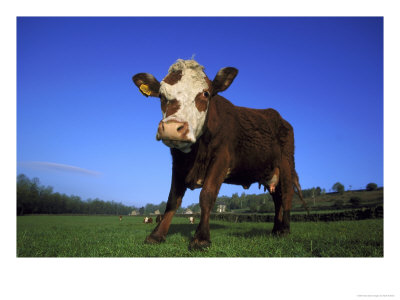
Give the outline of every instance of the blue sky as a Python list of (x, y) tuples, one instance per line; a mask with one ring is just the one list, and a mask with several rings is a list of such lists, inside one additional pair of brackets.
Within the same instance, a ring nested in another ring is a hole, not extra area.
[[(238, 68), (239, 74), (229, 89), (221, 94), (236, 105), (257, 108), (274, 108), (294, 126), (296, 150), (295, 155), (296, 167), (303, 189), (319, 186), (328, 191), (336, 181), (354, 189), (363, 188), (371, 181), (383, 186), (383, 19), (370, 17), (348, 18), (267, 18), (132, 18), (128, 17), (106, 18), (59, 18), (19, 17), (17, 21), (17, 173), (23, 173), (30, 177), (39, 177), (43, 185), (51, 185), (57, 192), (78, 195), (84, 198), (98, 198), (138, 206), (167, 200), (170, 186), (171, 160), (168, 147), (155, 140), (157, 126), (162, 116), (158, 99), (142, 97), (130, 78), (138, 72), (150, 72), (160, 81), (166, 74), (169, 66), (179, 58), (188, 59), (194, 55), (212, 80), (220, 68), (230, 66)], [(219, 195), (230, 195), (235, 192), (260, 193), (255, 183), (248, 191), (236, 186), (223, 185)], [(199, 190), (187, 192), (183, 201), (183, 206), (198, 202)]]

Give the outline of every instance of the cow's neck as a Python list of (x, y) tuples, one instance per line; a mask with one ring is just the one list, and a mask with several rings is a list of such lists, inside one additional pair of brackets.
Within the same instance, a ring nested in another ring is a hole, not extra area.
[(196, 143), (192, 145), (190, 153), (184, 153), (177, 149), (171, 149), (171, 153), (173, 160), (173, 172), (176, 172), (182, 179), (184, 178), (186, 186), (191, 189), (199, 188), (203, 185), (207, 170), (208, 167), (212, 158), (211, 154), (216, 152), (217, 148), (225, 144), (226, 141), (222, 142), (221, 137), (218, 135), (222, 132), (221, 127), (226, 125), (220, 123), (220, 119), (226, 119), (225, 114), (229, 112), (234, 106), (229, 101), (222, 97), (217, 95), (210, 100), (209, 108), (202, 135), (198, 139)]
[(192, 145), (192, 150), (188, 153), (184, 153), (177, 149), (171, 149), (171, 153), (173, 160), (173, 171), (180, 179), (185, 181), (186, 187), (193, 189), (201, 187), (204, 181), (205, 176), (208, 165), (210, 160), (209, 155), (210, 151), (207, 151), (207, 143), (205, 143), (204, 138), (205, 134), (207, 134), (207, 131), (205, 131), (202, 136), (198, 139), (196, 143)]

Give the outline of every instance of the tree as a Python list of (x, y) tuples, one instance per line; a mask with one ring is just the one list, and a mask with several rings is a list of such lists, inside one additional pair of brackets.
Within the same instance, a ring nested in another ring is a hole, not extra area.
[(316, 197), (317, 196), (321, 195), (321, 189), (318, 185), (318, 187), (316, 187), (315, 192)]
[(359, 206), (361, 202), (361, 198), (359, 197), (352, 197), (349, 201), (352, 205), (353, 207), (357, 207)]
[(187, 207), (187, 209), (190, 209), (193, 213), (197, 213), (201, 211), (201, 209), (199, 203), (194, 203), (196, 204), (192, 204)]
[(256, 202), (255, 201), (251, 201), (253, 202), (250, 202), (249, 207), (250, 211), (253, 212), (257, 212), (258, 210), (258, 206)]
[(144, 215), (145, 209), (144, 207), (141, 207), (139, 210), (140, 215)]
[(339, 182), (335, 183), (332, 187), (332, 191), (333, 190), (341, 194), (344, 192), (344, 185)]
[(372, 191), (377, 189), (378, 187), (376, 183), (368, 183), (366, 187), (367, 192), (368, 191)]
[(239, 209), (241, 206), (240, 202), (241, 202), (239, 197), (238, 194), (239, 193), (235, 193), (233, 194), (232, 195), (231, 200), (230, 209)]
[(65, 194), (54, 193), (52, 186), (41, 186), (38, 178), (34, 178), (31, 180), (23, 174), (17, 176), (17, 215), (30, 214), (58, 214), (63, 213), (96, 214), (127, 214), (132, 211), (133, 207), (129, 207), (113, 201), (109, 202), (106, 202), (97, 198), (93, 200), (82, 201), (80, 197), (76, 196), (69, 196)]
[(274, 204), (271, 202), (267, 202), (263, 204), (262, 203), (260, 207), (259, 208), (259, 212), (263, 213), (272, 212), (274, 211)]
[(344, 201), (341, 199), (339, 199), (335, 201), (333, 205), (335, 208), (342, 208), (343, 204), (344, 206)]
[(29, 213), (31, 212), (26, 210), (30, 207), (29, 203), (29, 199), (31, 183), (30, 179), (25, 175), (24, 174), (20, 174), (17, 178), (17, 213), (18, 215), (22, 215), (25, 213)]
[(167, 204), (164, 200), (163, 202), (160, 203), (158, 207), (158, 208), (160, 212), (161, 213), (163, 214), (165, 212)]

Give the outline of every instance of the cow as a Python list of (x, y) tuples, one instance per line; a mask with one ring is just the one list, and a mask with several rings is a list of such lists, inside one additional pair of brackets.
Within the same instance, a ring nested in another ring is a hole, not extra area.
[(122, 215), (119, 215), (119, 220), (121, 223), (122, 219)]
[(153, 219), (150, 217), (145, 217), (143, 221), (143, 223), (148, 224), (152, 224), (153, 223)]
[(193, 217), (189, 217), (189, 220), (190, 224), (194, 224), (195, 218)]
[(160, 99), (162, 118), (158, 125), (156, 139), (169, 147), (172, 158), (172, 171), (171, 186), (163, 219), (146, 239), (146, 243), (157, 243), (164, 242), (174, 214), (181, 204), (186, 190), (201, 188), (199, 203), (201, 208), (200, 222), (189, 244), (189, 250), (205, 249), (211, 246), (209, 219), (222, 183), (241, 185), (246, 189), (253, 183), (259, 183), (259, 187), (264, 186), (272, 196), (275, 207), (274, 225), (271, 233), (277, 235), (284, 235), (290, 233), (290, 213), (294, 191), (298, 194), (304, 205), (294, 159), (294, 134), (292, 126), (274, 109), (253, 109), (236, 106), (219, 94), (229, 87), (238, 73), (237, 68), (227, 67), (220, 69), (212, 81), (206, 75), (203, 67), (196, 61), (179, 59), (169, 68), (167, 76), (160, 82), (150, 73), (138, 73), (131, 78), (145, 97), (155, 97)]

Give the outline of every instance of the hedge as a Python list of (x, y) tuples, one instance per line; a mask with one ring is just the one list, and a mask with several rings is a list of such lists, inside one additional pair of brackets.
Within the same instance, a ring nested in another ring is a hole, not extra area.
[[(377, 207), (357, 209), (346, 211), (331, 213), (312, 213), (308, 215), (306, 214), (291, 214), (291, 221), (297, 221), (302, 222), (311, 221), (315, 222), (320, 221), (326, 221), (324, 222), (332, 221), (355, 220), (371, 219), (378, 218), (383, 218), (383, 206), (375, 206)], [(213, 213), (210, 217), (211, 220), (217, 220), (233, 222), (237, 223), (244, 222), (274, 222), (274, 215), (252, 214), (245, 214), (223, 213)], [(187, 215), (182, 215), (176, 215), (179, 217), (186, 217), (193, 216), (198, 219), (200, 216), (199, 214)]]

